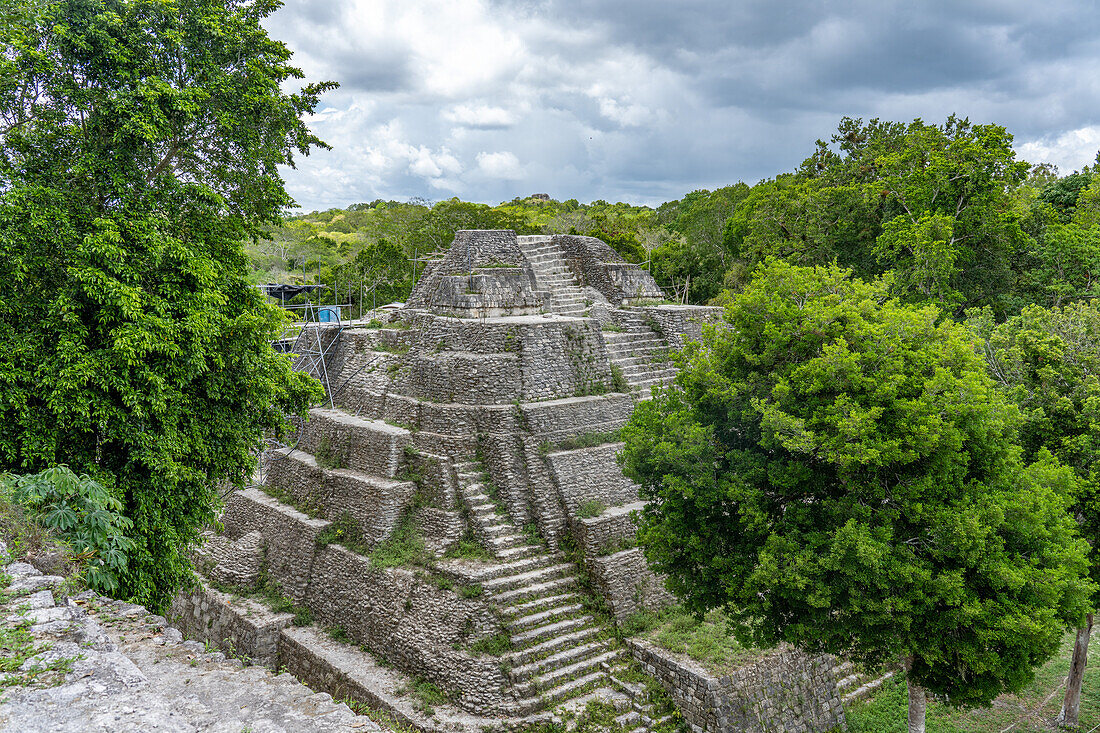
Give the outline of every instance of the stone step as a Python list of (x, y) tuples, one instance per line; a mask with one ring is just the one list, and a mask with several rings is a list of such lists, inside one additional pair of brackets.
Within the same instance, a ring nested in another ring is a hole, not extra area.
[(550, 622), (566, 618), (583, 611), (583, 606), (576, 603), (562, 605), (527, 615), (514, 618), (507, 626), (510, 632), (516, 633)]
[(537, 599), (499, 609), (500, 613), (508, 619), (512, 619), (574, 601), (578, 597), (573, 593), (565, 593), (542, 597)]
[(883, 684), (884, 682), (893, 677), (893, 673), (891, 672), (878, 679), (873, 680), (862, 685), (856, 689), (841, 696), (842, 703), (846, 705), (850, 702), (864, 698)]
[[(602, 664), (618, 659), (622, 653), (620, 649), (608, 650), (597, 656), (588, 658), (544, 673), (531, 679), (529, 690), (533, 692), (550, 689), (561, 684), (584, 677), (593, 671), (598, 669), (602, 671)], [(523, 686), (517, 686), (517, 690), (524, 695)]]
[[(574, 648), (590, 643), (597, 643), (597, 637), (601, 631), (600, 627), (594, 625), (579, 629), (575, 631), (559, 635), (546, 641), (521, 649), (510, 652), (503, 658), (518, 668), (531, 665), (538, 661)], [(604, 645), (601, 640), (597, 645)]]
[(527, 546), (527, 542), (525, 538), (517, 534), (509, 534), (500, 536), (486, 536), (485, 541), (489, 544), (489, 549), (495, 553), (501, 550), (506, 549)]
[(577, 630), (593, 624), (593, 619), (589, 616), (579, 616), (546, 624), (511, 635), (513, 645), (520, 648), (528, 647), (545, 640), (550, 637)]
[(542, 582), (523, 586), (494, 594), (497, 601), (503, 605), (512, 604), (531, 600), (558, 593), (576, 586), (577, 582), (575, 577), (571, 575), (567, 575)]
[(645, 344), (615, 344), (605, 343), (605, 347), (610, 358), (622, 357), (626, 358), (637, 357), (652, 357), (665, 351), (667, 347), (662, 343), (649, 345)]
[(665, 346), (665, 342), (655, 337), (637, 336), (626, 334), (626, 338), (610, 338), (625, 335), (614, 332), (603, 331), (602, 334), (604, 338), (606, 348), (610, 351), (617, 352), (629, 351), (635, 349), (640, 350), (644, 348), (651, 350)]
[(512, 561), (529, 557), (539, 556), (546, 557), (549, 562), (552, 558), (546, 556), (544, 548), (537, 545), (528, 545), (524, 544), (511, 547), (501, 548), (495, 551), (496, 556), (502, 560)]
[(837, 690), (842, 694), (848, 690), (857, 687), (860, 680), (860, 676), (856, 674), (852, 674), (840, 679), (837, 683)]
[(643, 363), (628, 365), (620, 365), (620, 369), (623, 371), (624, 375), (629, 377), (632, 374), (636, 374), (656, 372), (668, 372), (672, 374), (676, 374), (676, 369), (666, 363), (660, 362), (641, 362)]
[(602, 671), (597, 671), (562, 685), (540, 692), (537, 697), (528, 698), (537, 705), (546, 706), (566, 700), (584, 693), (604, 681), (604, 675)]
[(491, 517), (496, 516), (500, 516), (498, 512), (498, 508), (495, 504), (489, 503), (482, 503), (484, 504), (468, 505), (470, 513), (480, 520), (483, 518), (487, 520)]
[(606, 650), (608, 645), (602, 641), (587, 641), (587, 642), (567, 647), (560, 651), (511, 670), (511, 676), (516, 681), (524, 681), (547, 671), (560, 668), (592, 657)]
[(518, 589), (522, 587), (536, 585), (572, 574), (574, 567), (571, 563), (564, 563), (551, 565), (537, 570), (493, 579), (483, 584), (486, 591), (493, 592), (500, 592)]

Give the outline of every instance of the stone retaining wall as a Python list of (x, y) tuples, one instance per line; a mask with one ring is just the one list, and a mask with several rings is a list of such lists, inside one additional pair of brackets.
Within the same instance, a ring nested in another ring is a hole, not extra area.
[(644, 640), (629, 639), (625, 641), (632, 655), (667, 688), (694, 733), (725, 733), (729, 731), (742, 731), (746, 733), (822, 733), (835, 730), (847, 730), (834, 672), (835, 660), (829, 655), (812, 656), (788, 647), (782, 647), (723, 676), (715, 676), (693, 661), (679, 658)]
[(640, 548), (634, 548), (609, 555), (591, 558), (586, 561), (595, 587), (606, 600), (617, 623), (623, 623), (634, 613), (644, 610), (656, 612), (673, 605), (675, 599), (664, 586), (662, 580), (650, 568)]
[(590, 448), (550, 453), (547, 458), (551, 473), (570, 516), (575, 516), (579, 506), (587, 501), (600, 501), (606, 506), (616, 506), (634, 503), (639, 500), (637, 485), (625, 476), (614, 458), (623, 447), (623, 443), (610, 443)]

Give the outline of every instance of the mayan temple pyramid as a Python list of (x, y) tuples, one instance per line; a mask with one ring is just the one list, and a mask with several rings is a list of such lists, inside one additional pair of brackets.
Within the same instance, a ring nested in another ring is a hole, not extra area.
[[(661, 304), (664, 295), (650, 275), (593, 237), (520, 235), (504, 231), (460, 231), (445, 258), (429, 266), (404, 307), (370, 323), (316, 324), (301, 335), (325, 344), (329, 358), (304, 364), (328, 383), (331, 402), (312, 410), (289, 446), (267, 457), (264, 484), (237, 492), (228, 501), (220, 530), (197, 554), (205, 585), (178, 598), (173, 612), (188, 632), (269, 667), (287, 670), (315, 688), (380, 707), (421, 728), (478, 730), (547, 719), (596, 698), (616, 704), (624, 727), (648, 730), (666, 713), (648, 707), (629, 652), (609, 631), (640, 608), (658, 609), (671, 600), (635, 545), (631, 512), (641, 506), (636, 486), (623, 476), (616, 462), (618, 429), (629, 419), (636, 403), (676, 374), (667, 356), (719, 313), (713, 308)], [(447, 703), (429, 707), (407, 692), (419, 685), (441, 693)]]

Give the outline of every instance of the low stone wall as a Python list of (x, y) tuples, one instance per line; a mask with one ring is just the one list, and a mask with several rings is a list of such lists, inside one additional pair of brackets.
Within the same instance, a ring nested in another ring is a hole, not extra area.
[(742, 731), (746, 733), (823, 733), (834, 730), (847, 730), (834, 672), (835, 663), (831, 655), (812, 656), (788, 647), (780, 647), (722, 677), (713, 675), (692, 660), (680, 659), (644, 640), (628, 639), (626, 644), (632, 655), (667, 688), (693, 732), (700, 733), (724, 733), (728, 731)]
[(216, 645), (231, 656), (245, 658), (254, 663), (273, 669), (278, 668), (280, 632), (291, 623), (293, 615), (289, 613), (274, 613), (265, 606), (249, 599), (237, 598), (205, 586), (200, 586), (178, 595), (169, 608), (168, 619), (188, 638), (204, 639)]
[(299, 603), (304, 599), (309, 586), (318, 535), (331, 524), (328, 520), (313, 519), (275, 500), (258, 489), (248, 489), (234, 493), (228, 501), (222, 519), (225, 536), (234, 541), (251, 531), (259, 531), (262, 536), (265, 555), (265, 569), (269, 578), (278, 585), (284, 595)]
[(278, 455), (270, 463), (267, 480), (269, 486), (292, 497), (297, 506), (305, 507), (331, 521), (336, 521), (346, 517), (354, 521), (363, 540), (372, 546), (388, 539), (396, 529), (417, 488), (412, 481), (392, 481), (349, 470), (320, 468), (313, 457), (298, 450)]
[(323, 448), (344, 468), (356, 469), (378, 476), (393, 478), (399, 474), (404, 464), (404, 447), (412, 441), (409, 431), (377, 420), (364, 420), (340, 411), (313, 408), (310, 412), (310, 418), (303, 428), (297, 446), (298, 450), (315, 455)]
[(624, 549), (623, 545), (633, 543), (637, 528), (631, 517), (632, 512), (641, 510), (644, 506), (644, 501), (607, 509), (599, 516), (591, 518), (575, 518), (572, 523), (573, 533), (579, 547), (587, 559), (609, 554), (608, 550), (617, 546), (619, 550)]
[(633, 413), (634, 401), (629, 394), (612, 394), (600, 396), (573, 397), (545, 402), (520, 405), (524, 427), (530, 434), (554, 440), (559, 440), (592, 432), (608, 432), (624, 425)]
[(676, 601), (660, 579), (650, 568), (640, 548), (634, 548), (610, 555), (591, 558), (586, 561), (595, 587), (607, 602), (617, 623), (623, 623), (634, 613), (644, 610), (656, 612), (671, 605)]
[(622, 447), (623, 443), (612, 443), (596, 447), (551, 453), (546, 457), (550, 470), (569, 515), (574, 517), (579, 506), (587, 501), (596, 500), (607, 506), (616, 506), (634, 503), (639, 500), (637, 485), (624, 476), (615, 458)]
[(697, 340), (701, 337), (703, 323), (715, 323), (720, 321), (724, 310), (720, 307), (704, 306), (692, 306), (664, 305), (639, 307), (634, 309), (643, 315), (668, 342), (674, 348), (681, 348), (686, 341)]

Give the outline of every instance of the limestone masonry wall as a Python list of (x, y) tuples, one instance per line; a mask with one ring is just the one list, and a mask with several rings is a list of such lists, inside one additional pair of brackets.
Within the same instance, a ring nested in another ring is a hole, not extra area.
[(713, 675), (694, 662), (676, 658), (645, 640), (628, 639), (626, 643), (632, 654), (648, 672), (660, 680), (673, 697), (685, 720), (696, 733), (717, 733), (731, 731), (750, 733), (770, 733), (777, 730), (786, 733), (814, 733), (847, 728), (833, 670), (834, 660), (828, 656), (811, 656), (790, 648), (780, 648), (723, 676)]
[(698, 340), (701, 336), (703, 323), (716, 323), (722, 318), (723, 309), (719, 307), (699, 306), (688, 306), (649, 306), (635, 308), (669, 343), (674, 348), (682, 348), (685, 341)]
[(267, 484), (271, 489), (291, 497), (297, 506), (311, 508), (326, 519), (333, 521), (348, 518), (354, 521), (363, 540), (371, 546), (390, 538), (400, 522), (401, 517), (417, 490), (416, 484), (410, 481), (394, 481), (344, 469), (323, 469), (318, 466), (314, 457), (297, 450), (277, 453), (269, 460)]
[(611, 443), (590, 448), (550, 453), (547, 457), (550, 471), (570, 515), (575, 515), (579, 506), (588, 500), (601, 501), (605, 506), (615, 506), (637, 502), (639, 498), (637, 485), (624, 476), (614, 457), (623, 447), (623, 443)]
[(616, 621), (622, 623), (635, 613), (644, 610), (656, 612), (668, 607), (676, 600), (666, 589), (662, 580), (652, 571), (639, 547), (604, 556), (593, 557), (586, 560), (595, 586), (606, 600)]

